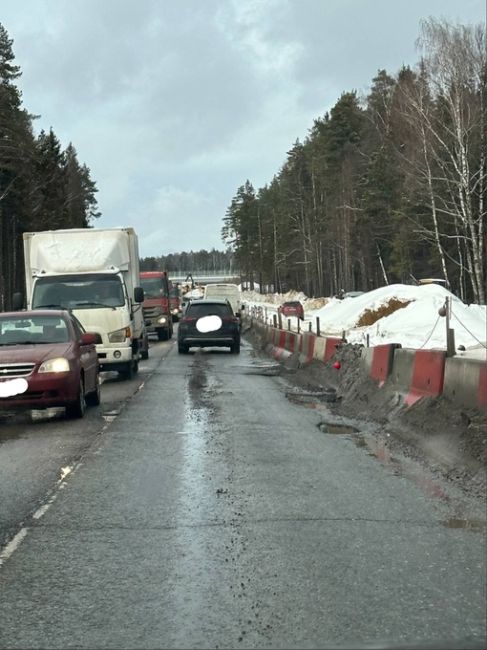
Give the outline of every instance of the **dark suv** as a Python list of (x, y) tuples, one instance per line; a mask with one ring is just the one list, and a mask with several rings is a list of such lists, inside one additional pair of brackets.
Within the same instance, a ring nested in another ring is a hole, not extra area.
[(239, 320), (234, 316), (232, 308), (229, 302), (225, 300), (207, 299), (194, 300), (189, 304), (183, 317), (180, 321), (178, 329), (178, 353), (187, 353), (190, 347), (230, 347), (231, 352), (238, 354), (240, 350), (240, 337)]

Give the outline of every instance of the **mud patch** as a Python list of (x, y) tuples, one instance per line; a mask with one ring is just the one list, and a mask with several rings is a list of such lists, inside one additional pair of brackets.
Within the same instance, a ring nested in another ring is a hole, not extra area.
[(336, 390), (333, 388), (321, 390), (307, 390), (296, 388), (286, 391), (285, 395), (288, 400), (294, 403), (303, 404), (330, 402), (336, 402)]
[(234, 367), (236, 371), (240, 371), (242, 374), (249, 375), (272, 376), (277, 376), (281, 374), (283, 367), (278, 363), (273, 363), (269, 364), (264, 364), (242, 365), (236, 366)]
[(349, 425), (324, 422), (320, 422), (318, 427), (321, 431), (328, 434), (339, 435), (344, 435), (357, 434), (359, 430), (354, 427)]

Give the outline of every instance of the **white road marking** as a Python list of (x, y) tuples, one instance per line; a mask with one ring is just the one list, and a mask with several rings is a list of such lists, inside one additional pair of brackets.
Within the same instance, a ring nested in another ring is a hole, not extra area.
[(0, 568), (4, 562), (10, 558), (12, 554), (16, 551), (26, 536), (29, 529), (24, 526), (4, 548), (0, 553)]

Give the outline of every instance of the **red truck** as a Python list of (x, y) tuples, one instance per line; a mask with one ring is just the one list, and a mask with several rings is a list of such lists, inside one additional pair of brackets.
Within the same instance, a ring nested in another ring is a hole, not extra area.
[(161, 341), (170, 339), (173, 334), (173, 321), (171, 312), (170, 295), (171, 285), (166, 271), (145, 271), (140, 273), (140, 283), (144, 291), (143, 313), (147, 331), (149, 333), (156, 333), (159, 340)]

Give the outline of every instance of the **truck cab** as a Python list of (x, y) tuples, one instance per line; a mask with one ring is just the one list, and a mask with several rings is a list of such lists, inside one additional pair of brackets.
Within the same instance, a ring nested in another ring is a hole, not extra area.
[(140, 273), (140, 280), (144, 293), (143, 311), (146, 328), (148, 333), (155, 333), (160, 341), (169, 340), (173, 334), (173, 323), (170, 302), (170, 282), (166, 271), (144, 271)]

